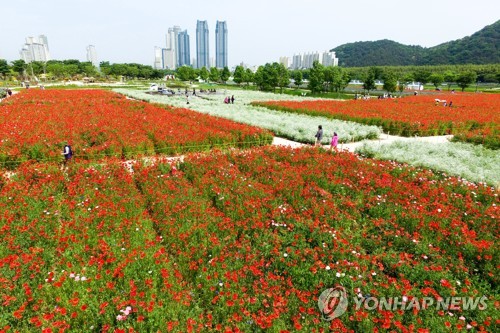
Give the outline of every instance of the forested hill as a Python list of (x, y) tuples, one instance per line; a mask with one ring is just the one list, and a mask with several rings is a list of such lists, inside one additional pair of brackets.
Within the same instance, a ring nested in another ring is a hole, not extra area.
[(335, 52), (341, 66), (350, 67), (379, 66), (436, 65), (465, 64), (495, 64), (500, 63), (500, 20), (486, 27), (470, 36), (457, 40), (448, 42), (432, 47), (428, 48), (406, 45), (389, 40), (382, 40), (370, 42), (359, 42), (344, 44), (331, 50)]

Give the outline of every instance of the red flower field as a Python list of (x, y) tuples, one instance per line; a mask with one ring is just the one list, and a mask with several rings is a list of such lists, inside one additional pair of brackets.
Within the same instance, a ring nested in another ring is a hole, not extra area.
[[(270, 132), (181, 109), (161, 108), (103, 91), (30, 90), (8, 99), (0, 105), (1, 159), (16, 166), (15, 171), (0, 170), (0, 333), (9, 332), (329, 332), (497, 332), (499, 325), (499, 190), (397, 163), (367, 159), (345, 152), (333, 153), (314, 148), (247, 147), (267, 143), (272, 138)], [(343, 288), (348, 301), (345, 312), (329, 321), (324, 318), (337, 303), (319, 297), (331, 288)], [(61, 142), (69, 140), (79, 157), (65, 168), (52, 161), (60, 158)], [(123, 163), (123, 157), (193, 151), (177, 162), (165, 157)], [(370, 306), (375, 300), (398, 297), (400, 306)], [(423, 298), (435, 300), (434, 306), (420, 305)], [(480, 307), (471, 307), (467, 300), (481, 300)], [(229, 146), (248, 149), (208, 149)]]
[[(328, 100), (300, 101), (273, 101), (256, 103), (275, 109), (286, 111), (353, 121), (368, 124), (381, 126), (385, 132), (396, 135), (411, 136), (416, 135), (425, 136), (462, 133), (479, 128), (486, 128), (492, 132), (493, 138), (499, 143), (500, 128), (500, 96), (496, 94), (480, 94), (458, 93), (456, 94), (428, 95), (422, 95), (400, 98), (340, 101)], [(446, 100), (448, 106), (451, 102), (453, 107), (443, 106), (443, 102), (436, 103), (436, 99)]]
[[(368, 332), (376, 331), (423, 332), (475, 331), (494, 332), (498, 324), (499, 233), (498, 194), (493, 188), (463, 183), (458, 180), (394, 163), (363, 159), (348, 153), (331, 154), (318, 149), (293, 149), (266, 147), (247, 150), (188, 155), (179, 165), (159, 160), (155, 165), (135, 164), (132, 174), (117, 160), (96, 166), (88, 162), (77, 162), (69, 166), (67, 173), (50, 164), (22, 164), (10, 178), (2, 180), (0, 192), (0, 287), (0, 331), (89, 332), (168, 332), (247, 331)], [(390, 311), (382, 309), (355, 308), (353, 298), (404, 296), (409, 300), (421, 297), (485, 297), (486, 309), (465, 310), (460, 306), (445, 311), (434, 308)], [(322, 320), (317, 298), (324, 289), (343, 285), (351, 299), (346, 313), (330, 322)]]
[(30, 159), (39, 161), (60, 160), (64, 142), (69, 142), (72, 146), (77, 158), (94, 159), (109, 156), (129, 158), (158, 153), (174, 155), (181, 152), (207, 150), (211, 148), (229, 146), (244, 147), (267, 144), (272, 140), (272, 134), (264, 130), (184, 109), (177, 109), (157, 106), (142, 102), (129, 100), (122, 96), (111, 92), (100, 90), (40, 90), (30, 89), (14, 96), (0, 104), (0, 162), (9, 167), (14, 167), (22, 161)]

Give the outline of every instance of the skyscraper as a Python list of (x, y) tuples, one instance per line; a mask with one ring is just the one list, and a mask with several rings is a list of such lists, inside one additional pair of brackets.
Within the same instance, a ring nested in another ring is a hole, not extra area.
[(226, 21), (217, 21), (216, 26), (216, 68), (222, 68), (228, 66), (228, 33)]
[(176, 69), (178, 62), (178, 36), (181, 30), (180, 26), (175, 26), (168, 29), (168, 32), (166, 36), (166, 50), (164, 58), (164, 67), (171, 69)]
[(196, 54), (197, 58), (196, 63), (196, 67), (199, 68), (206, 67), (206, 68), (210, 67), (209, 60), (209, 33), (207, 21), (202, 21), (198, 20), (196, 30)]
[(154, 49), (154, 61), (153, 68), (156, 69), (163, 69), (163, 64), (162, 49), (161, 47), (155, 46)]
[(94, 67), (99, 68), (99, 63), (98, 61), (96, 52), (95, 47), (94, 45), (90, 45), (86, 47), (87, 55), (87, 61), (91, 62)]
[(27, 63), (34, 61), (38, 61), (45, 62), (51, 59), (49, 52), (47, 36), (41, 35), (38, 37), (27, 37), (26, 42), (24, 46), (20, 52), (20, 57)]
[(190, 66), (190, 38), (188, 33), (186, 29), (183, 31), (179, 32), (178, 39), (178, 46), (177, 51), (178, 57), (178, 67), (183, 66)]

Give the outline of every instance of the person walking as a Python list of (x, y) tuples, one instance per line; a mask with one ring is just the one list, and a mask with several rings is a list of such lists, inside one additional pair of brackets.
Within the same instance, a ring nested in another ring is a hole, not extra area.
[(333, 150), (337, 151), (338, 140), (338, 136), (336, 132), (335, 131), (331, 141), (331, 145), (330, 150), (333, 151)]
[(64, 160), (63, 164), (66, 168), (68, 161), (72, 159), (73, 154), (71, 146), (67, 143), (64, 146), (62, 155), (64, 156)]
[(316, 146), (320, 146), (321, 144), (322, 139), (323, 135), (322, 125), (320, 125), (319, 124), (317, 133), (315, 135), (316, 140), (315, 145)]
[(234, 104), (234, 99), (235, 101), (234, 95), (232, 95), (231, 100), (231, 104)]

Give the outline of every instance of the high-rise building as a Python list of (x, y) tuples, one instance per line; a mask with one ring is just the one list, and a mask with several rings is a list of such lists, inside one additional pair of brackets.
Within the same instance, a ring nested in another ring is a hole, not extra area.
[(177, 51), (178, 57), (177, 56), (178, 60), (177, 67), (184, 66), (189, 66), (191, 65), (190, 58), (190, 38), (188, 33), (187, 30), (186, 30), (179, 32), (178, 39), (178, 49), (177, 47), (178, 53)]
[(279, 63), (284, 65), (285, 68), (289, 68), (290, 66), (290, 58), (285, 56), (284, 57), (280, 57), (279, 62)]
[(99, 68), (99, 63), (97, 58), (97, 54), (94, 45), (90, 45), (86, 47), (87, 55), (87, 61), (91, 62), (94, 67)]
[(196, 30), (196, 67), (199, 68), (205, 67), (210, 68), (209, 59), (209, 31), (207, 21), (202, 21), (198, 20)]
[(43, 35), (38, 36), (40, 37), (27, 37), (26, 42), (20, 52), (20, 57), (27, 63), (34, 61), (47, 62), (45, 61), (51, 60), (49, 50), (47, 37)]
[(156, 69), (163, 69), (163, 61), (162, 52), (162, 48), (156, 46), (154, 49), (154, 61), (153, 68)]
[(228, 32), (227, 25), (226, 21), (217, 21), (216, 26), (216, 41), (215, 45), (216, 49), (216, 68), (222, 68), (228, 66)]
[(172, 69), (176, 69), (178, 62), (178, 36), (181, 30), (180, 26), (175, 26), (168, 29), (168, 32), (166, 36), (166, 50), (164, 59), (164, 68)]
[(322, 55), (322, 65), (327, 66), (338, 66), (338, 58), (336, 58), (336, 54), (335, 52), (331, 52), (325, 51)]

